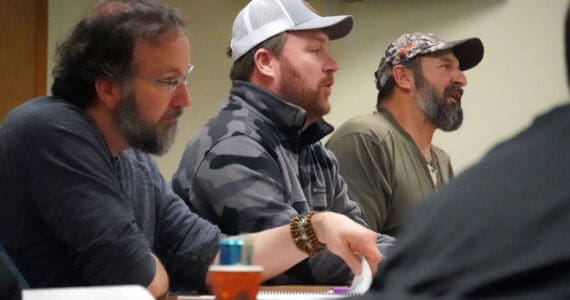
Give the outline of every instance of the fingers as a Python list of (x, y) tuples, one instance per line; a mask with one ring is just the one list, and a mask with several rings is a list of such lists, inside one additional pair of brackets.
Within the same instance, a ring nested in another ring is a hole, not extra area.
[[(363, 256), (367, 261), (370, 267), (373, 274), (377, 274), (376, 273), (378, 266), (378, 264), (382, 259), (383, 258), (375, 243), (375, 238), (372, 238), (365, 243), (361, 243), (362, 248), (358, 249), (358, 253)], [(354, 273), (357, 274), (359, 273)]]
[(375, 233), (363, 227), (360, 232), (353, 232), (353, 234), (348, 237), (348, 239), (335, 245), (333, 252), (341, 257), (347, 264), (353, 272), (355, 274), (360, 274), (362, 271), (362, 262), (361, 257), (363, 256), (367, 261), (371, 268), (371, 271), (375, 274), (377, 270), (377, 266), (383, 257), (376, 246), (376, 233)]
[(345, 249), (346, 251), (341, 251), (337, 253), (347, 264), (354, 274), (359, 275), (362, 271), (362, 263), (361, 256), (364, 256), (370, 267), (372, 274), (376, 274), (378, 268), (378, 264), (381, 260), (382, 256), (379, 251), (375, 247), (370, 249), (370, 251), (354, 252), (350, 247)]
[(349, 251), (344, 251), (337, 253), (336, 254), (342, 258), (349, 267), (354, 274), (360, 274), (362, 271), (362, 265), (361, 260), (358, 255), (351, 251), (348, 248), (343, 250), (347, 250)]
[(371, 271), (373, 275), (376, 275), (378, 268), (378, 263), (382, 260), (373, 259), (369, 258), (371, 257), (365, 257), (370, 267)]
[(367, 249), (361, 252), (370, 264), (376, 265), (377, 264), (383, 259), (383, 257), (381, 253), (378, 249), (375, 242), (375, 239), (373, 239), (368, 243), (365, 245), (369, 247)]
[(360, 274), (362, 270), (361, 258), (357, 255), (361, 255), (365, 257), (375, 275), (378, 263), (382, 260), (382, 256), (376, 245), (377, 233), (370, 230), (353, 221), (346, 216), (328, 212), (322, 212), (317, 214), (313, 218), (313, 225), (318, 238), (322, 242), (326, 244), (328, 249), (333, 253), (341, 257), (347, 264), (354, 274)]

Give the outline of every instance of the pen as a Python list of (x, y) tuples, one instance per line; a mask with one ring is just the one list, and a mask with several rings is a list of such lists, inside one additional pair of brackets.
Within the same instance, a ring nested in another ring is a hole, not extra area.
[(334, 288), (333, 286), (329, 292), (329, 293), (336, 294), (344, 294), (348, 292), (349, 291), (349, 287), (347, 286), (335, 286)]

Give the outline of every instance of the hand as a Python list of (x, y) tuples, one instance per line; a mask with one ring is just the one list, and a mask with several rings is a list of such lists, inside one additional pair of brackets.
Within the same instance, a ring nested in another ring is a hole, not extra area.
[(326, 245), (329, 251), (341, 257), (355, 274), (360, 274), (362, 271), (361, 259), (355, 254), (358, 254), (365, 257), (369, 264), (374, 275), (377, 270), (377, 264), (381, 261), (382, 256), (376, 245), (377, 233), (353, 221), (344, 215), (331, 212), (319, 212), (312, 217), (311, 222), (318, 240)]

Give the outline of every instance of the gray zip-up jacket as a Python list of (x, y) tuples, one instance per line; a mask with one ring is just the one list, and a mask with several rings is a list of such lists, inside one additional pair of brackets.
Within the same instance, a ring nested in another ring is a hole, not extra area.
[[(230, 235), (259, 231), (289, 223), (294, 216), (312, 211), (332, 211), (344, 214), (360, 224), (366, 225), (359, 206), (347, 197), (347, 185), (338, 172), (338, 165), (334, 155), (321, 144), (320, 139), (333, 131), (333, 127), (322, 120), (303, 129), (305, 118), (304, 110), (281, 99), (268, 91), (243, 81), (234, 81), (228, 100), (222, 107), (217, 116), (211, 119), (188, 144), (172, 183), (175, 190), (195, 212), (221, 228), (222, 232)], [(340, 258), (327, 252), (307, 260), (273, 281), (280, 284), (289, 283), (343, 284), (349, 281), (352, 275)], [(379, 236), (379, 245), (391, 245), (395, 241), (387, 236)]]

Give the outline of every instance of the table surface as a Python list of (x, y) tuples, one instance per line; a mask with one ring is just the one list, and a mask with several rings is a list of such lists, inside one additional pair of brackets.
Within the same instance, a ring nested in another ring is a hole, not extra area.
[[(279, 285), (275, 286), (260, 286), (260, 291), (281, 292), (297, 292), (308, 293), (312, 292), (319, 293), (326, 293), (331, 290), (333, 286), (323, 285)], [(169, 295), (163, 300), (201, 300), (214, 299), (214, 296), (210, 295)]]

